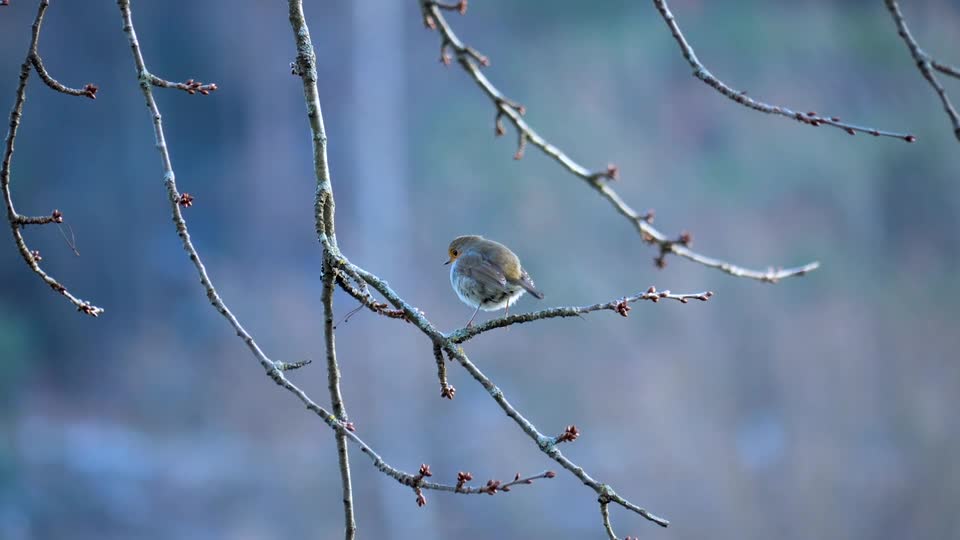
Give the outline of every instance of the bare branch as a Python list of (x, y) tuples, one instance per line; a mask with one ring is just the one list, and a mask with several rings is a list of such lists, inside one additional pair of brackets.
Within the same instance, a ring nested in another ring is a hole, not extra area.
[(91, 99), (96, 99), (96, 94), (98, 90), (97, 86), (91, 83), (86, 84), (82, 89), (71, 88), (64, 85), (55, 79), (46, 71), (39, 53), (35, 52), (30, 55), (30, 60), (40, 77), (47, 86), (58, 92), (70, 95), (87, 97)]
[[(341, 423), (348, 423), (348, 418), (340, 387), (340, 371), (336, 356), (333, 297), (336, 274), (326, 260), (323, 267), (322, 292), (322, 299), (324, 314), (324, 331), (328, 373), (328, 386), (333, 412)], [(343, 495), (345, 530), (345, 540), (353, 540), (356, 536), (357, 527), (353, 507), (352, 483), (346, 437), (343, 431), (336, 431), (335, 434)]]
[(681, 303), (686, 303), (690, 300), (707, 301), (714, 293), (710, 291), (695, 293), (674, 294), (669, 291), (657, 291), (654, 287), (650, 287), (646, 292), (608, 302), (578, 307), (560, 307), (550, 308), (535, 312), (513, 315), (497, 318), (475, 326), (461, 328), (448, 334), (447, 338), (453, 343), (460, 344), (480, 334), (494, 329), (550, 318), (558, 318), (577, 317), (591, 312), (607, 310), (614, 311), (625, 317), (630, 309), (629, 304), (642, 300), (650, 301), (655, 303), (662, 299), (677, 301)]
[(602, 498), (601, 497), (600, 508), (604, 528), (609, 540), (619, 540), (614, 531), (611, 524), (608, 506), (610, 503)]
[(59, 210), (54, 210), (49, 217), (29, 217), (18, 214), (13, 203), (11, 188), (11, 163), (26, 96), (26, 88), (34, 58), (39, 58), (37, 51), (40, 31), (44, 15), (49, 5), (49, 0), (43, 0), (39, 3), (38, 12), (32, 26), (31, 42), (24, 61), (21, 66), (19, 82), (15, 95), (15, 102), (10, 114), (9, 127), (2, 160), (0, 164), (0, 190), (2, 190), (8, 219), (16, 246), (22, 257), (31, 270), (54, 290), (62, 295), (76, 307), (78, 311), (97, 318), (104, 310), (71, 294), (62, 284), (43, 270), (39, 265), (40, 259), (38, 252), (29, 248), (20, 230), (24, 225), (35, 224), (58, 223), (62, 222), (62, 215)]
[(819, 267), (819, 262), (813, 262), (799, 267), (774, 271), (752, 270), (697, 253), (653, 227), (649, 214), (641, 214), (632, 209), (606, 181), (617, 178), (618, 170), (615, 165), (609, 165), (606, 169), (594, 171), (585, 168), (541, 136), (523, 119), (525, 107), (504, 96), (481, 71), (481, 66), (487, 64), (486, 58), (460, 41), (433, 0), (419, 0), (426, 27), (440, 31), (442, 50), (449, 48), (453, 50), (460, 65), (491, 100), (497, 111), (495, 117), (496, 135), (504, 134), (502, 118), (507, 118), (518, 132), (518, 152), (514, 157), (522, 157), (526, 143), (532, 144), (567, 170), (584, 181), (612, 205), (616, 211), (630, 221), (637, 230), (644, 242), (657, 246), (661, 254), (654, 260), (663, 261), (664, 254), (670, 253), (703, 265), (717, 269), (733, 276), (773, 283), (785, 278), (803, 275)]
[(446, 365), (442, 349), (440, 343), (434, 343), (434, 355), (437, 365), (438, 373), (438, 377), (441, 389), (441, 398), (453, 399), (457, 389), (448, 383), (446, 371)]
[(951, 122), (956, 138), (960, 141), (960, 116), (939, 80), (934, 73), (934, 69), (948, 75), (960, 78), (960, 72), (954, 67), (934, 61), (925, 51), (921, 49), (909, 30), (902, 13), (896, 0), (883, 0), (897, 27), (898, 33), (908, 48), (922, 75), (934, 89), (941, 100), (944, 110)]
[(181, 90), (191, 95), (198, 93), (202, 95), (208, 95), (218, 89), (216, 83), (209, 83), (205, 84), (201, 82), (190, 79), (184, 82), (173, 82), (165, 80), (155, 75), (147, 73), (148, 82), (154, 86)]
[(433, 476), (430, 466), (426, 464), (422, 464), (417, 475), (413, 476), (409, 485), (413, 488), (416, 494), (416, 502), (418, 506), (424, 506), (427, 502), (421, 490), (429, 489), (452, 492), (462, 494), (479, 494), (494, 495), (499, 492), (510, 492), (513, 486), (533, 484), (536, 479), (553, 479), (557, 474), (552, 471), (544, 471), (538, 474), (522, 478), (516, 473), (514, 480), (506, 483), (496, 479), (490, 479), (484, 485), (476, 487), (467, 487), (466, 483), (472, 481), (473, 475), (469, 472), (459, 472), (457, 476), (457, 485), (452, 485), (429, 482), (424, 481), (424, 478)]
[(698, 59), (693, 49), (686, 40), (679, 27), (665, 0), (653, 0), (654, 5), (660, 13), (678, 44), (684, 57), (693, 69), (693, 75), (726, 97), (748, 108), (765, 113), (783, 116), (814, 127), (824, 125), (841, 129), (852, 135), (859, 132), (877, 136), (897, 138), (910, 142), (915, 142), (916, 136), (909, 134), (885, 131), (842, 122), (837, 117), (825, 116), (812, 112), (805, 113), (792, 110), (786, 107), (768, 104), (748, 97), (745, 92), (735, 90), (714, 76)]

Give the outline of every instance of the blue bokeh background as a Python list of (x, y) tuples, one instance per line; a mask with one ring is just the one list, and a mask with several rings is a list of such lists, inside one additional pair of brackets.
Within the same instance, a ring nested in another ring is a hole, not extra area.
[[(493, 60), (486, 73), (503, 92), (527, 106), (527, 119), (539, 132), (589, 168), (620, 165), (619, 193), (637, 209), (656, 208), (657, 226), (672, 234), (689, 229), (699, 251), (757, 268), (822, 261), (820, 271), (773, 286), (736, 279), (676, 258), (661, 272), (631, 226), (579, 180), (533, 149), (514, 162), (515, 133), (493, 138), (494, 109), (460, 68), (438, 64), (439, 36), (423, 28), (415, 0), (309, 3), (307, 10), (319, 61), (321, 98), (329, 136), (340, 244), (351, 260), (378, 273), (443, 329), (454, 329), (471, 315), (450, 290), (444, 262), (448, 240), (461, 233), (483, 234), (512, 246), (548, 297), (520, 300), (519, 310), (605, 301), (648, 288), (717, 292), (708, 304), (640, 304), (624, 320), (612, 313), (519, 326), (481, 336), (467, 347), (471, 357), (536, 425), (550, 434), (576, 423), (583, 436), (563, 451), (599, 480), (674, 523), (664, 531), (619, 508), (612, 511), (618, 534), (656, 538), (957, 538), (960, 534), (958, 311), (960, 244), (959, 148), (934, 93), (919, 74), (881, 1), (674, 1), (670, 5), (699, 56), (718, 77), (762, 100), (918, 135), (915, 144), (808, 126), (742, 109), (693, 78), (662, 20), (649, 2), (471, 2), (467, 16), (448, 16), (461, 37)], [(39, 45), (48, 69), (67, 85), (99, 84), (97, 101), (57, 95), (32, 78), (13, 165), (13, 194), (19, 211), (35, 216), (59, 207), (77, 237), (78, 259), (52, 226), (25, 232), (49, 272), (107, 312), (96, 320), (78, 314), (25, 268), (8, 236), (0, 257), (0, 539), (196, 539), (341, 538), (340, 480), (330, 429), (271, 381), (207, 300), (171, 224), (150, 123), (114, 2), (53, 2)], [(312, 220), (313, 174), (301, 86), (288, 70), (295, 53), (284, 2), (134, 1), (134, 14), (149, 68), (166, 79), (214, 81), (221, 88), (210, 97), (158, 92), (180, 189), (197, 197), (186, 213), (194, 239), (224, 299), (271, 357), (290, 361), (323, 357), (319, 251)], [(410, 326), (362, 312), (337, 330), (345, 400), (359, 433), (393, 465), (412, 472), (426, 462), (442, 482), (467, 469), (481, 482), (556, 468), (465, 372), (453, 365), (454, 402), (439, 399), (430, 342)], [(411, 490), (382, 475), (354, 451), (353, 472), (361, 538), (604, 538), (595, 495), (567, 473), (493, 498), (427, 492), (429, 504), (418, 510)], [(946, 62), (959, 62), (960, 10), (953, 1), (931, 0), (902, 6), (919, 41)], [(36, 3), (16, 0), (0, 11), (0, 105), (10, 107)], [(327, 404), (326, 371), (319, 364), (291, 375), (314, 399)], [(336, 312), (344, 316), (356, 303), (338, 292)], [(947, 80), (948, 89), (960, 100), (960, 82)]]

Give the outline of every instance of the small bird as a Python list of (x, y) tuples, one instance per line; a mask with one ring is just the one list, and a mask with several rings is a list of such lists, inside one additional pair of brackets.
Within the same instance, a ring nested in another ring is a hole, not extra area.
[(526, 271), (522, 268), (519, 258), (507, 247), (497, 242), (473, 235), (456, 237), (450, 244), (448, 250), (449, 259), (445, 264), (451, 264), (450, 278), (453, 289), (464, 303), (477, 309), (466, 326), (470, 327), (479, 310), (492, 311), (510, 307), (524, 292), (528, 292), (539, 300), (545, 296), (539, 291)]

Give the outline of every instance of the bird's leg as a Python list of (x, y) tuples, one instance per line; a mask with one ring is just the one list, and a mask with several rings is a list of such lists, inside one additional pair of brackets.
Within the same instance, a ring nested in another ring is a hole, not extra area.
[(466, 325), (467, 329), (471, 327), (474, 319), (478, 313), (480, 309), (480, 305), (478, 304), (477, 308), (474, 313), (473, 315)]

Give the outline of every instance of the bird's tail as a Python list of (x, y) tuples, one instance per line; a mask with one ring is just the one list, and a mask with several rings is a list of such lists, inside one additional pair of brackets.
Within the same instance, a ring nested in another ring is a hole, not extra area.
[(530, 277), (524, 273), (521, 277), (519, 284), (528, 292), (533, 296), (538, 299), (544, 299), (544, 294), (538, 290)]

